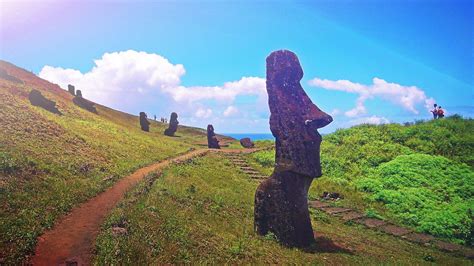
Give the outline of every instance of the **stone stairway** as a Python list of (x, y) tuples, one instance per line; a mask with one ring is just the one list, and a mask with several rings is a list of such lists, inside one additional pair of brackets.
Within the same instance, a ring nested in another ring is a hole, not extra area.
[(392, 224), (388, 222), (378, 219), (365, 217), (365, 215), (355, 210), (348, 208), (337, 207), (333, 206), (328, 202), (318, 200), (308, 201), (308, 206), (339, 218), (346, 222), (351, 222), (361, 224), (370, 229), (375, 230), (404, 239), (405, 240), (427, 246), (431, 246), (440, 250), (448, 252), (453, 252), (461, 256), (463, 256), (469, 259), (474, 259), (474, 249), (460, 245), (444, 241), (437, 239), (433, 236), (426, 234), (413, 232), (412, 230)]
[(253, 179), (265, 179), (268, 177), (263, 175), (252, 167), (242, 158), (241, 154), (235, 153), (228, 153), (230, 154), (226, 154), (226, 157), (243, 172)]

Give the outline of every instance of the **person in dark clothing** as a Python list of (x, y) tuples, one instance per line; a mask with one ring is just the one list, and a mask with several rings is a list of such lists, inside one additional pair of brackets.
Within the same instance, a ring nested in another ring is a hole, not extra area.
[(433, 113), (433, 118), (436, 119), (438, 118), (438, 111), (437, 104), (434, 104), (434, 109), (430, 111)]

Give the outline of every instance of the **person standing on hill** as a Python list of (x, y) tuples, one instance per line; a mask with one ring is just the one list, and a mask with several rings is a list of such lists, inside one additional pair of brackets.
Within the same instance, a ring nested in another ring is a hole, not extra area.
[(438, 118), (438, 111), (437, 104), (434, 104), (434, 109), (429, 112), (432, 112), (433, 114), (433, 118), (436, 119)]
[(444, 118), (445, 114), (444, 116), (444, 111), (441, 106), (439, 106), (437, 112), (438, 119), (440, 118)]

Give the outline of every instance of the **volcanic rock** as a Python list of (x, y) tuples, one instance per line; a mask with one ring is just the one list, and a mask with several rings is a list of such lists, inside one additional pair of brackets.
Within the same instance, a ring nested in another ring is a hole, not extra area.
[(82, 97), (82, 94), (80, 90), (78, 90), (76, 91), (76, 95), (73, 99), (73, 103), (81, 108), (93, 113), (97, 114), (97, 110), (94, 103)]
[(322, 128), (332, 122), (332, 117), (319, 109), (307, 95), (300, 84), (303, 74), (298, 58), (294, 53), (286, 50), (281, 50), (272, 53), (266, 58), (267, 70), (266, 85), (269, 98), (270, 115), (270, 128), (276, 140), (276, 162), (273, 174), (259, 185), (256, 192), (255, 199), (254, 224), (256, 232), (261, 236), (272, 232), (283, 245), (293, 247), (307, 247), (315, 242), (309, 214), (307, 194), (313, 179), (321, 176), (320, 153), (320, 145), (322, 138), (317, 129)]

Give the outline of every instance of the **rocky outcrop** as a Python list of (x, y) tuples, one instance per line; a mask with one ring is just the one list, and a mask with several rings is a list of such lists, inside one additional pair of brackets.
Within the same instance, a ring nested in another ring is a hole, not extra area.
[(56, 102), (53, 101), (46, 98), (37, 90), (33, 89), (29, 94), (29, 100), (32, 105), (40, 107), (50, 112), (61, 115), (62, 113), (58, 110), (56, 106)]
[(68, 91), (71, 95), (75, 96), (75, 87), (73, 85), (69, 84), (68, 85)]
[(145, 112), (140, 112), (139, 117), (141, 129), (144, 131), (149, 132), (149, 128), (150, 122), (148, 121), (147, 116)]
[(254, 145), (253, 141), (249, 138), (243, 138), (241, 139), (240, 140), (240, 144), (245, 148), (253, 148), (254, 146)]
[(282, 50), (271, 53), (266, 59), (267, 69), (267, 92), (269, 97), (270, 117), (270, 128), (276, 140), (275, 145), (276, 150), (275, 167), (273, 174), (258, 186), (255, 197), (255, 231), (262, 236), (272, 232), (283, 245), (294, 247), (306, 247), (314, 243), (314, 237), (308, 210), (307, 197), (309, 188), (314, 178), (321, 176), (320, 155), (320, 144), (322, 139), (317, 129), (325, 126), (332, 122), (332, 117), (320, 110), (307, 95), (300, 84), (303, 72), (298, 59), (294, 53), (286, 50)]
[(177, 119), (178, 117), (177, 113), (173, 112), (172, 111), (170, 118), (169, 126), (164, 132), (165, 135), (170, 136), (174, 136), (174, 135), (177, 130), (179, 122)]
[(214, 130), (213, 125), (209, 124), (207, 127), (207, 132), (208, 148), (216, 149), (220, 149), (219, 141), (218, 140), (214, 132)]

